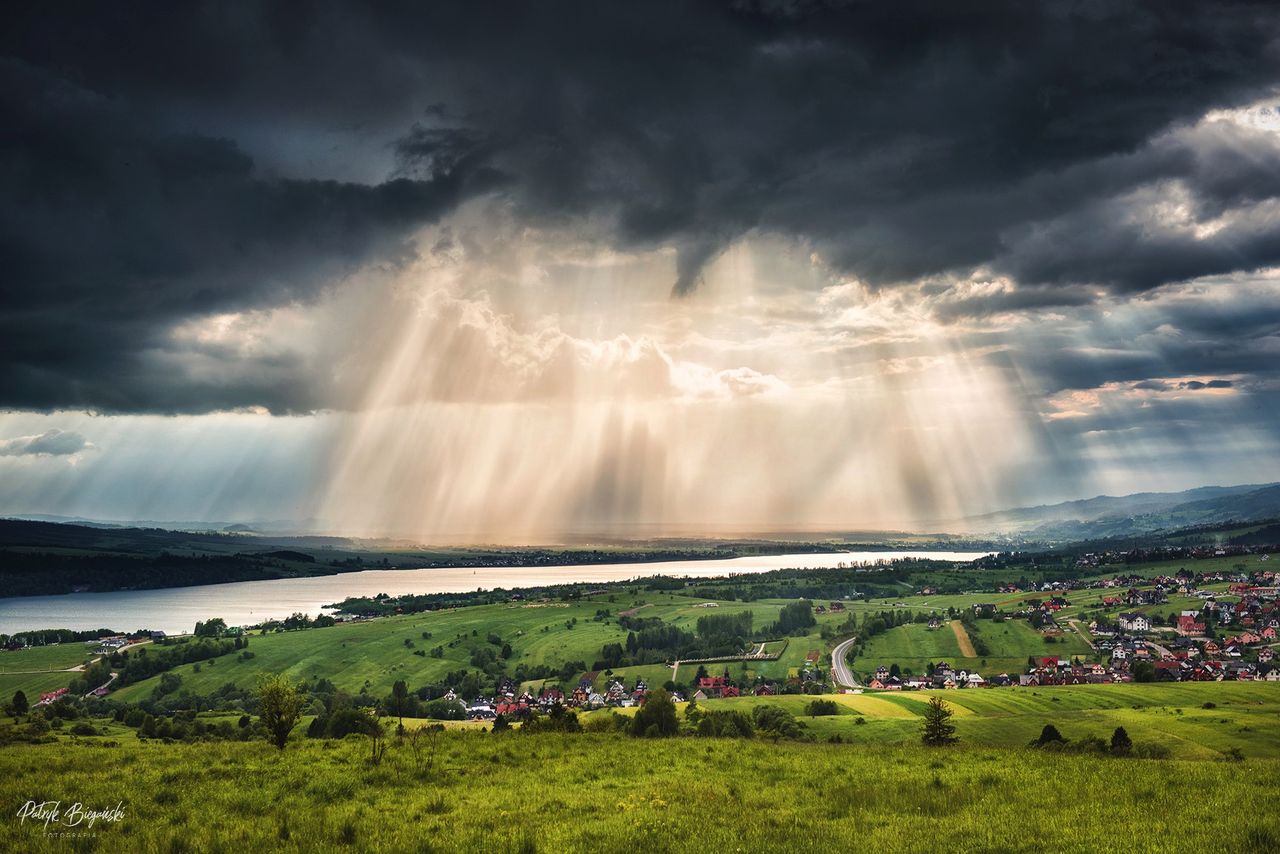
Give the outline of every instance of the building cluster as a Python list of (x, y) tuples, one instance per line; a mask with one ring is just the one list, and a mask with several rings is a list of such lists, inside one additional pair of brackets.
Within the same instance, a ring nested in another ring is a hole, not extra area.
[[(515, 682), (504, 680), (493, 697), (478, 696), (466, 706), (466, 714), (469, 720), (494, 720), (499, 714), (508, 719), (522, 720), (537, 712), (549, 713), (554, 707), (588, 710), (607, 708), (628, 708), (642, 704), (649, 690), (644, 679), (637, 680), (629, 690), (622, 680), (613, 679), (603, 693), (593, 688), (599, 672), (584, 673), (574, 689), (568, 693), (557, 687), (544, 687), (535, 695), (527, 691), (517, 693)], [(444, 696), (445, 701), (459, 703), (463, 701), (450, 689)]]

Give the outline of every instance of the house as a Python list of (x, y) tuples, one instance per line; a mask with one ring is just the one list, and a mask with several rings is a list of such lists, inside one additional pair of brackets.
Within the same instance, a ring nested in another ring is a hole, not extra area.
[(1189, 636), (1202, 635), (1205, 630), (1205, 623), (1196, 621), (1196, 612), (1184, 612), (1177, 618), (1176, 630), (1177, 634), (1184, 637)]
[(1258, 650), (1258, 661), (1263, 663), (1272, 661), (1274, 655), (1274, 650), (1270, 647), (1264, 647)]
[(1119, 615), (1118, 619), (1118, 623), (1121, 629), (1125, 631), (1144, 633), (1150, 631), (1151, 625), (1148, 617), (1140, 612), (1127, 612)]
[(936, 617), (932, 617), (928, 620), (927, 627), (930, 630), (935, 630), (940, 628), (942, 624), (941, 620)]
[(165, 632), (160, 630), (150, 631), (149, 635), (152, 641), (164, 641), (167, 636)]
[(972, 688), (984, 687), (988, 684), (981, 675), (977, 673), (970, 673), (966, 682), (966, 686)]
[(704, 698), (711, 697), (717, 698), (727, 696), (738, 696), (735, 688), (731, 694), (727, 690), (734, 687), (729, 684), (728, 676), (708, 676), (699, 678), (697, 688), (700, 693), (704, 694)]
[(36, 705), (47, 705), (51, 704), (64, 696), (68, 694), (68, 688), (62, 688), (54, 691), (41, 694), (40, 699)]

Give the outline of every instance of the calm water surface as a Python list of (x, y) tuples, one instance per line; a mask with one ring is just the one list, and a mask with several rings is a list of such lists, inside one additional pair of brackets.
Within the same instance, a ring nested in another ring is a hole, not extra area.
[(735, 573), (755, 573), (794, 567), (831, 568), (907, 557), (970, 562), (986, 553), (910, 551), (883, 551), (741, 557), (727, 560), (691, 560), (621, 564), (536, 567), (444, 568), (398, 570), (372, 570), (317, 577), (242, 582), (167, 589), (56, 595), (0, 599), (0, 634), (45, 628), (95, 629), (104, 627), (126, 632), (143, 627), (174, 633), (191, 632), (196, 621), (221, 616), (230, 625), (249, 625), (299, 612), (315, 615), (345, 598), (387, 593), (391, 595), (464, 592), (479, 589), (529, 587), (577, 581), (590, 582), (617, 581), (662, 574), (695, 577), (720, 577)]

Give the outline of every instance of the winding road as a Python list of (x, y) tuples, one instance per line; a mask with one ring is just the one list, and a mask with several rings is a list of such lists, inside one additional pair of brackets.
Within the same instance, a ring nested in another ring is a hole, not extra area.
[(838, 686), (857, 688), (863, 687), (849, 668), (846, 659), (847, 651), (858, 640), (854, 637), (841, 642), (833, 649), (831, 657), (832, 661), (832, 680)]

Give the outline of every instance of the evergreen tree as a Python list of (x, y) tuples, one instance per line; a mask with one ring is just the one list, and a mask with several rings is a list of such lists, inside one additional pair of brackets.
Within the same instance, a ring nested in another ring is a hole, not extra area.
[(29, 702), (24, 692), (18, 689), (13, 696), (12, 703), (12, 709), (15, 717), (25, 715), (29, 710)]
[(1132, 742), (1126, 731), (1123, 727), (1117, 727), (1114, 732), (1110, 744), (1110, 749), (1113, 754), (1122, 755), (1129, 753), (1132, 748)]
[(940, 746), (955, 743), (959, 739), (954, 735), (956, 727), (950, 721), (954, 713), (940, 697), (935, 695), (931, 698), (925, 711), (922, 738), (924, 744), (932, 746)]

